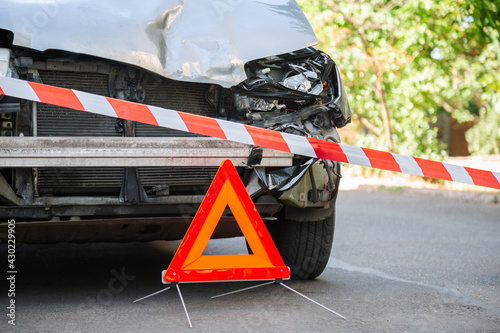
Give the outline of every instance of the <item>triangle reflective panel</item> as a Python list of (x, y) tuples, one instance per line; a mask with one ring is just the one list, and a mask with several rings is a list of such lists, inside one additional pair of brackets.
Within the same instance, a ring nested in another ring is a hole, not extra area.
[[(163, 273), (162, 283), (191, 282), (201, 282), (251, 280), (290, 279), (290, 270), (284, 263), (275, 245), (247, 191), (230, 160), (224, 160), (221, 165), (170, 265)], [(253, 253), (246, 255), (202, 255), (227, 205), (230, 209)]]

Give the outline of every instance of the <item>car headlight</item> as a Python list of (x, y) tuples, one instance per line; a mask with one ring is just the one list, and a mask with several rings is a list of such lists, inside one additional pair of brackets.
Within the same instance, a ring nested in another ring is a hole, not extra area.
[(289, 65), (293, 70), (288, 73), (281, 83), (285, 87), (305, 93), (315, 95), (319, 95), (323, 90), (323, 83), (321, 80), (320, 72), (309, 70), (301, 66), (295, 65)]

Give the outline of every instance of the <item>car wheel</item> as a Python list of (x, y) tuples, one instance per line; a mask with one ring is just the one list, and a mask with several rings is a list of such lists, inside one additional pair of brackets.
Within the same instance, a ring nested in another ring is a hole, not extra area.
[(285, 263), (291, 270), (292, 278), (304, 280), (309, 279), (314, 279), (322, 273), (326, 266), (330, 256), (333, 242), (335, 222), (335, 209), (332, 214), (324, 219), (318, 221), (306, 222), (301, 222), (289, 220), (282, 220), (279, 227), (279, 235), (277, 241), (277, 247)]

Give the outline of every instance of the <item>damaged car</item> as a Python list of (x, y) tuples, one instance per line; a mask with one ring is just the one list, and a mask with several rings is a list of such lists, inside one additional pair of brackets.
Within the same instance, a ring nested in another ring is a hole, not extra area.
[[(317, 39), (300, 8), (294, 1), (216, 1), (191, 3), (171, 0), (154, 0), (143, 3), (115, 0), (93, 5), (84, 0), (34, 2), (15, 0), (4, 0), (0, 5), (0, 75), (220, 119), (303, 136), (339, 142), (338, 129), (350, 122), (351, 112), (337, 66), (329, 56), (313, 47)], [(340, 163), (306, 157), (135, 122), (0, 95), (0, 242), (6, 242), (7, 219), (16, 219), (16, 241), (29, 243), (86, 242), (122, 242), (182, 239), (220, 164), (225, 158), (232, 161), (293, 276), (302, 279), (313, 279), (322, 273), (329, 259), (333, 241), (336, 200), (341, 176)], [(212, 238), (241, 237), (241, 231), (227, 208)]]

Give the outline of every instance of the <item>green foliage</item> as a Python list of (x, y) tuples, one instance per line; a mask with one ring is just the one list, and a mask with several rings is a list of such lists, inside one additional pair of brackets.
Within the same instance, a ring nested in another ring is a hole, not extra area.
[(356, 144), (388, 151), (388, 138), (384, 137), (384, 122), (382, 116), (385, 107), (390, 119), (390, 138), (394, 144), (394, 150), (399, 153), (438, 159), (446, 154), (446, 146), (437, 140), (437, 129), (432, 126), (437, 120), (439, 113), (446, 112), (460, 122), (474, 120), (478, 123), (469, 132), (467, 136), (472, 153), (497, 153), (500, 141), (500, 97), (500, 21), (497, 8), (493, 3), (469, 0), (363, 0), (304, 0), (298, 1), (315, 29), (321, 49), (329, 53), (340, 68), (351, 106), (358, 119), (363, 119), (374, 126), (366, 127), (359, 122), (354, 122), (363, 130)]
[(479, 119), (482, 120), (466, 133), (467, 140), (469, 143), (469, 150), (482, 155), (491, 154), (500, 154), (500, 93), (485, 97), (488, 98), (487, 107), (482, 107), (479, 111)]

